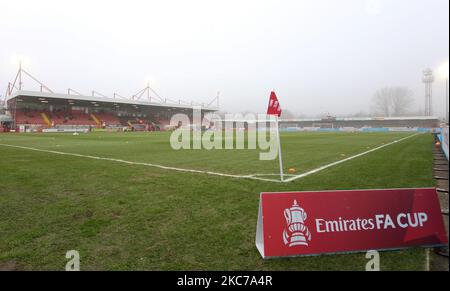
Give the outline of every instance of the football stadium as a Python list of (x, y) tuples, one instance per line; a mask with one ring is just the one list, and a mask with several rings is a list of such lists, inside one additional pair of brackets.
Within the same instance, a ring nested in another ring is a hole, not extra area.
[[(209, 106), (172, 104), (159, 97), (159, 102), (150, 102), (159, 96), (148, 87), (129, 99), (93, 95), (69, 94), (56, 94), (37, 80), (38, 91), (24, 91), (20, 84), (25, 74), (34, 79), (32, 75), (20, 68), (14, 81), (9, 83), (2, 124), (4, 133), (0, 137), (3, 170), (1, 203), (2, 243), (1, 260), (5, 266), (20, 270), (57, 270), (67, 260), (59, 254), (75, 247), (83, 254), (83, 269), (90, 270), (218, 270), (324, 270), (362, 270), (366, 258), (360, 254), (352, 254), (267, 261), (261, 259), (254, 245), (255, 227), (260, 193), (264, 191), (298, 191), (436, 187), (433, 152), (437, 138), (441, 136), (441, 121), (434, 117), (388, 118), (326, 118), (318, 120), (279, 120), (285, 181), (280, 181), (277, 161), (260, 161), (256, 150), (173, 150), (170, 144), (170, 134), (182, 124), (171, 124), (170, 116), (183, 112), (192, 118), (192, 108), (200, 106), (205, 114), (219, 110), (215, 99)], [(383, 253), (383, 270), (424, 270), (430, 252), (420, 248)], [(240, 123), (235, 121), (231, 130), (234, 144), (241, 137), (246, 142), (251, 130), (248, 122)], [(148, 93), (149, 98), (144, 101), (139, 98)], [(198, 131), (205, 132), (205, 126), (200, 125)], [(219, 131), (212, 125), (208, 131)]]
[[(324, 39), (320, 47), (288, 37), (295, 44), (263, 50), (269, 57), (259, 55), (259, 50), (246, 50), (254, 39), (267, 42), (258, 29), (246, 22), (241, 24), (250, 31), (235, 47), (224, 45), (216, 35), (217, 30), (232, 39), (241, 35), (241, 28), (201, 22), (192, 29), (202, 31), (198, 36), (189, 30), (174, 40), (179, 28), (153, 34), (163, 45), (141, 41), (132, 44), (142, 30), (139, 25), (106, 27), (93, 25), (93, 30), (114, 32), (90, 43), (102, 49), (84, 57), (88, 37), (75, 49), (69, 39), (80, 35), (60, 36), (67, 44), (27, 42), (30, 55), (48, 55), (53, 61), (29, 65), (24, 58), (9, 67), (8, 80), (0, 79), (0, 88), (6, 92), (0, 99), (0, 271), (230, 271), (269, 274), (273, 271), (448, 271), (448, 61), (441, 62), (448, 54), (448, 45), (432, 59), (414, 63), (416, 71), (405, 65), (410, 59), (395, 62), (397, 71), (383, 75), (378, 57), (363, 53), (361, 42), (323, 53), (330, 43)], [(142, 75), (143, 60), (154, 58), (168, 63), (161, 71), (159, 88), (148, 80), (145, 87), (130, 94), (117, 93), (132, 76)], [(319, 72), (314, 70), (319, 62), (310, 64), (307, 81), (293, 75), (306, 61), (299, 57), (299, 47), (308, 51), (311, 55), (320, 54), (323, 61)], [(357, 67), (361, 58), (373, 61), (372, 66), (341, 74), (325, 62), (334, 61), (337, 68), (344, 60)], [(103, 77), (90, 66), (93, 60), (101, 60), (105, 53), (103, 69), (113, 81), (104, 80), (99, 89), (86, 89)], [(370, 5), (364, 9), (363, 27), (372, 27), (371, 20), (384, 14)], [(337, 22), (346, 27), (342, 35), (351, 39), (361, 39), (360, 29)], [(179, 276), (178, 286), (214, 284)], [(374, 93), (375, 110), (356, 114), (368, 106), (363, 96)], [(269, 278), (264, 282), (235, 281), (232, 285), (273, 285)], [(310, 37), (315, 40), (335, 29), (331, 24)], [(69, 59), (76, 52), (84, 56), (61, 66), (58, 58)], [(270, 56), (284, 64), (270, 65), (271, 73), (265, 72)], [(69, 19), (76, 29), (87, 33), (92, 27), (77, 28), (80, 20)], [(119, 55), (124, 61), (112, 70), (106, 65), (117, 61)], [(392, 81), (404, 85), (373, 90)], [(224, 91), (199, 89), (200, 85), (208, 88), (224, 86)], [(293, 29), (289, 23), (281, 23), (284, 32)], [(276, 19), (283, 19), (282, 15), (292, 13), (283, 8)], [(437, 66), (446, 77), (438, 82)], [(207, 92), (210, 96), (201, 101), (198, 92)], [(217, 51), (207, 52), (208, 47), (218, 45)], [(207, 71), (217, 63), (224, 67)], [(420, 71), (427, 62), (432, 69)], [(412, 94), (421, 102), (414, 105)], [(112, 38), (114, 46), (103, 40)], [(197, 41), (196, 51), (189, 46)], [(275, 83), (277, 89), (266, 89)], [(75, 62), (83, 62), (82, 70)], [(262, 85), (266, 79), (274, 83)], [(268, 29), (271, 36), (279, 34)], [(141, 47), (154, 51), (142, 52)]]

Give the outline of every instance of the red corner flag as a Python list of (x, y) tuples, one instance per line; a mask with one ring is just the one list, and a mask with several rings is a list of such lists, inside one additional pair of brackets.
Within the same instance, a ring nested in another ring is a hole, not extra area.
[(281, 111), (282, 113), (281, 107), (278, 100), (276, 95), (275, 92), (272, 91), (270, 96), (269, 103), (267, 111), (267, 115), (275, 115), (279, 117), (281, 116)]

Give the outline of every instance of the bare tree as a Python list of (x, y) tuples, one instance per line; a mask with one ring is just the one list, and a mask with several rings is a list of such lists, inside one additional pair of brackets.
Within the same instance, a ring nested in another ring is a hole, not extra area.
[(390, 95), (389, 88), (382, 88), (376, 92), (373, 98), (373, 104), (374, 108), (373, 111), (377, 114), (383, 115), (384, 116), (389, 117), (391, 113), (390, 110)]
[(403, 116), (407, 114), (413, 103), (412, 92), (411, 90), (405, 87), (386, 87), (377, 91), (374, 96), (373, 99), (374, 110), (376, 114), (382, 115), (387, 117), (396, 116)]
[(413, 93), (411, 90), (405, 87), (396, 87), (391, 89), (394, 91), (392, 92), (391, 101), (393, 116), (402, 116), (407, 115), (414, 101), (412, 97)]

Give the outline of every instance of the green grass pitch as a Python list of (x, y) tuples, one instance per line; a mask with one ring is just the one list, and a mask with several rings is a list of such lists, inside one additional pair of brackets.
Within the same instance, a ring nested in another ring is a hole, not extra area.
[[(263, 191), (284, 191), (424, 187), (434, 186), (432, 171), (432, 134), (420, 134), (363, 156), (290, 183), (279, 183), (174, 171), (146, 166), (43, 152), (4, 146), (5, 144), (46, 150), (155, 164), (174, 167), (239, 175), (260, 174), (277, 174), (278, 161), (258, 161), (259, 150), (172, 150), (169, 143), (169, 133), (100, 133), (74, 135), (66, 134), (0, 134), (0, 227), (0, 267), (13, 261), (19, 270), (64, 270), (66, 251), (74, 249), (81, 253), (81, 270), (364, 270), (367, 261), (364, 254), (354, 254), (271, 260), (262, 260), (255, 246), (255, 235), (259, 193)], [(281, 133), (285, 171), (294, 167), (299, 174), (405, 137), (412, 133)], [(425, 266), (425, 252), (422, 248), (381, 253), (381, 270), (423, 270)]]

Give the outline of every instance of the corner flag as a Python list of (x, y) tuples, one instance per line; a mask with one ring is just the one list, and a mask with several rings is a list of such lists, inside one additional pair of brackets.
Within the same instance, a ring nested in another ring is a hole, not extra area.
[(267, 115), (275, 115), (279, 117), (280, 117), (282, 112), (281, 107), (279, 103), (278, 99), (275, 93), (275, 92), (272, 91), (270, 96), (269, 103), (267, 111)]
[(277, 117), (275, 118), (276, 124), (276, 129), (278, 145), (278, 155), (280, 167), (280, 176), (282, 183), (284, 180), (283, 165), (282, 161), (281, 148), (280, 136), (279, 132), (278, 119), (281, 115), (282, 111), (280, 104), (276, 95), (274, 91), (272, 91), (270, 95), (269, 103), (267, 111), (267, 115), (272, 115)]

